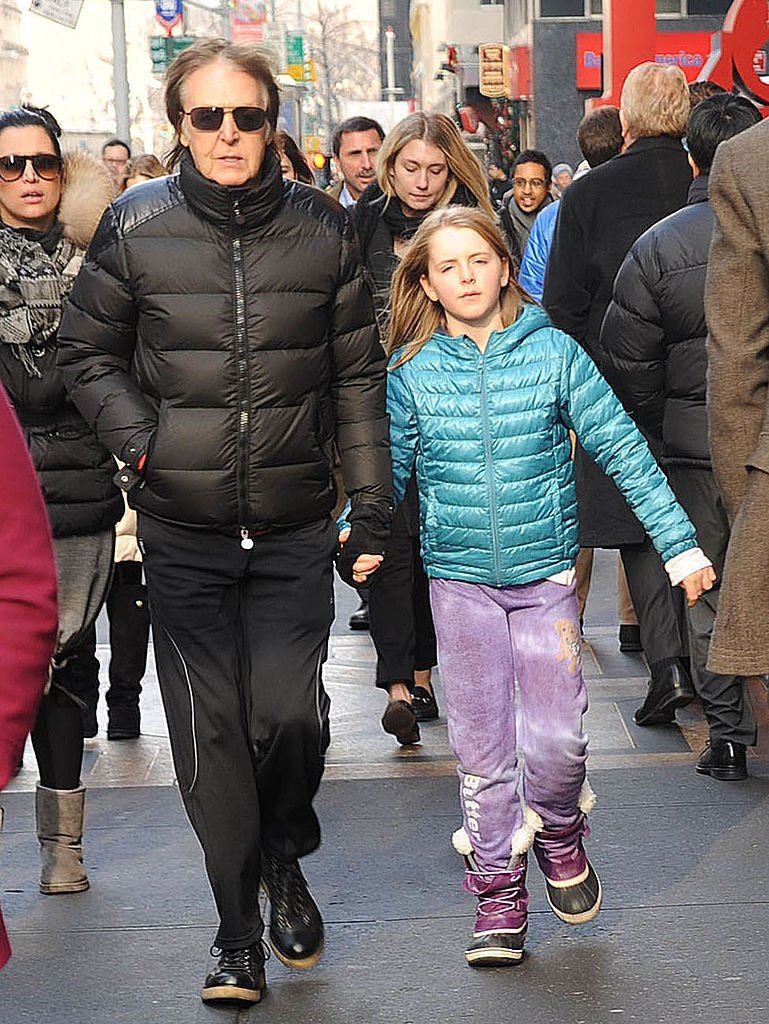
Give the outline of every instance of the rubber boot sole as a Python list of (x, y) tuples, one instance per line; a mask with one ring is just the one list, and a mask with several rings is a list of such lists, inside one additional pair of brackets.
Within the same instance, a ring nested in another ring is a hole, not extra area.
[(550, 886), (553, 884), (546, 880), (546, 896), (551, 909), (558, 918), (565, 923), (574, 926), (588, 923), (596, 918), (600, 911), (602, 903), (602, 888), (600, 880), (596, 876), (598, 884), (597, 896), (594, 905), (583, 912), (578, 914), (569, 914), (556, 907), (551, 900), (550, 893)]
[(232, 987), (234, 986), (219, 986), (203, 990), (201, 993), (201, 999), (205, 1002), (226, 1002), (256, 1004), (262, 1001), (264, 991)]
[(41, 894), (48, 895), (60, 895), (80, 893), (86, 891), (90, 888), (90, 881), (86, 878), (79, 882), (67, 883), (39, 884), (39, 890)]

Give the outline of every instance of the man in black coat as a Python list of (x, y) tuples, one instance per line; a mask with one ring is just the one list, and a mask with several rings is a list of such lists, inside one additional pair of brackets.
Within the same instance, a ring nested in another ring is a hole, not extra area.
[[(705, 283), (714, 218), (708, 198), (708, 175), (718, 144), (759, 122), (759, 111), (746, 99), (722, 92), (696, 105), (686, 126), (689, 158), (695, 176), (689, 192), (689, 205), (645, 232), (632, 247), (617, 276), (601, 333), (603, 371), (631, 416), (645, 434), (668, 475), (674, 492), (696, 526), (699, 542), (721, 576), (729, 535), (729, 524), (712, 471), (708, 441), (706, 398), (707, 356), (706, 352)], [(723, 780), (746, 778), (746, 746), (756, 743), (756, 723), (742, 677), (710, 673), (705, 666), (718, 604), (718, 584), (687, 611), (690, 647), (695, 683), (710, 728), (710, 742), (699, 761), (696, 771)]]
[[(687, 83), (680, 69), (649, 62), (636, 67), (628, 76), (622, 90), (620, 114), (626, 146), (624, 152), (573, 183), (562, 198), (544, 283), (543, 304), (556, 325), (579, 341), (601, 369), (600, 330), (617, 271), (630, 247), (644, 230), (685, 204), (692, 175), (681, 143), (690, 109)], [(580, 542), (583, 547), (619, 547), (638, 619), (642, 645), (651, 669), (648, 696), (634, 717), (640, 726), (672, 722), (676, 709), (688, 703), (695, 697), (685, 660), (686, 650), (679, 621), (684, 611), (674, 596), (659, 557), (614, 484), (604, 475), (578, 445), (575, 457), (575, 472), (580, 515)]]
[(278, 115), (278, 89), (268, 63), (256, 48), (203, 39), (180, 55), (168, 71), (165, 100), (181, 173), (129, 190), (105, 213), (73, 291), (61, 331), (61, 367), (73, 400), (106, 446), (127, 465), (120, 475), (138, 515), (138, 538), (144, 556), (158, 673), (182, 798), (202, 846), (221, 922), (215, 940), (220, 959), (203, 984), (202, 999), (257, 1003), (265, 990), (259, 884), (271, 900), (269, 939), (278, 958), (291, 967), (310, 967), (322, 956), (323, 924), (297, 861), (318, 847), (321, 829), (313, 807), (329, 740), (328, 702), (321, 676), (333, 613), (332, 564), (336, 546), (334, 449), (340, 453), (345, 488), (352, 501), (351, 534), (339, 559), (340, 574), (359, 585), (381, 560), (391, 512), (391, 478), (385, 396), (385, 363), (351, 225), (340, 205), (317, 189), (284, 179), (271, 142)]

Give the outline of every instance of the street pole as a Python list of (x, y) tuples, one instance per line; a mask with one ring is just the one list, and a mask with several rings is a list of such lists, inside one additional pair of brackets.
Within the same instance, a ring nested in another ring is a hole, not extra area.
[(223, 38), (229, 41), (233, 40), (232, 39), (231, 5), (230, 0), (221, 0), (220, 5), (220, 13), (222, 20)]
[(389, 112), (390, 128), (395, 124), (395, 98), (396, 94), (395, 79), (395, 30), (389, 25), (386, 31), (386, 72), (387, 86), (386, 91), (389, 104)]
[(113, 73), (114, 99), (117, 135), (130, 144), (129, 87), (128, 83), (125, 20), (124, 0), (111, 0), (113, 48)]

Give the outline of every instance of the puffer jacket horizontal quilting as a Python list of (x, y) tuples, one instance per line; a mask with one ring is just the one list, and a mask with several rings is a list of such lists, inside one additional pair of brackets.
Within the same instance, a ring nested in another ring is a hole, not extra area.
[(616, 478), (666, 560), (696, 545), (693, 527), (677, 505), (646, 444), (585, 352), (571, 338), (552, 328), (544, 311), (528, 305), (513, 326), (492, 335), (484, 356), (470, 339), (436, 334), (415, 357), (390, 372), (387, 393), (396, 498), (400, 498), (415, 459), (420, 493), (423, 555), (429, 576), (504, 586), (525, 584), (573, 567), (577, 552), (577, 511), (572, 469), (569, 430), (574, 428), (593, 457)]
[(602, 367), (611, 385), (633, 418), (652, 441), (656, 453), (666, 465), (678, 463), (706, 467), (710, 465), (706, 400), (707, 355), (706, 350), (707, 328), (704, 305), (705, 284), (714, 217), (707, 199), (707, 180), (699, 177), (692, 186), (689, 206), (660, 221), (637, 240), (620, 268), (601, 332)]
[[(384, 397), (384, 363), (369, 295), (361, 275), (350, 225), (337, 204), (316, 189), (278, 180), (271, 200), (247, 212), (239, 224), (226, 190), (192, 179), (205, 206), (194, 205), (184, 190), (185, 166), (180, 176), (138, 187), (130, 202), (118, 201), (106, 215), (76, 286), (62, 330), (61, 364), (74, 398), (103, 441), (131, 466), (147, 451), (143, 484), (129, 494), (132, 506), (164, 520), (215, 529), (287, 526), (327, 516), (334, 506), (333, 445), (338, 445), (354, 515), (358, 501), (389, 502), (389, 465)], [(242, 300), (241, 324), (235, 313)]]

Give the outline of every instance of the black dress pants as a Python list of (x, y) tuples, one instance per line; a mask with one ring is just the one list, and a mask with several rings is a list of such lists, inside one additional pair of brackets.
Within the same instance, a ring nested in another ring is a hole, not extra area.
[(377, 653), (376, 686), (385, 689), (397, 681), (413, 686), (413, 671), (431, 669), (437, 663), (437, 647), (429, 596), (429, 581), (422, 564), (419, 541), (418, 500), (415, 481), (411, 480), (406, 498), (395, 513), (383, 563), (374, 575), (369, 590), (369, 614), (370, 634)]
[(687, 609), (689, 636), (694, 686), (701, 699), (712, 741), (729, 741), (747, 745), (755, 745), (757, 731), (756, 722), (744, 678), (740, 676), (714, 673), (707, 670), (706, 663), (720, 596), (720, 584), (730, 534), (728, 520), (712, 471), (704, 468), (673, 466), (668, 471), (671, 487), (696, 529), (699, 544), (713, 564), (717, 577), (713, 589), (704, 593), (693, 607)]
[(688, 647), (683, 593), (679, 588), (672, 588), (661, 558), (647, 536), (643, 544), (623, 546), (619, 549), (639, 627), (641, 644), (652, 671), (659, 665), (669, 664), (675, 660), (685, 660), (688, 656)]
[(138, 536), (144, 559), (158, 677), (168, 723), (176, 774), (187, 813), (205, 853), (206, 866), (220, 918), (215, 944), (223, 949), (242, 948), (258, 941), (263, 929), (258, 902), (262, 850), (285, 860), (308, 854), (320, 844), (320, 826), (312, 804), (321, 779), (329, 739), (328, 702), (321, 676), (333, 614), (332, 564), (337, 541), (336, 526), (330, 518), (301, 527), (254, 536), (252, 550), (243, 550), (239, 537), (166, 524), (140, 514)]

